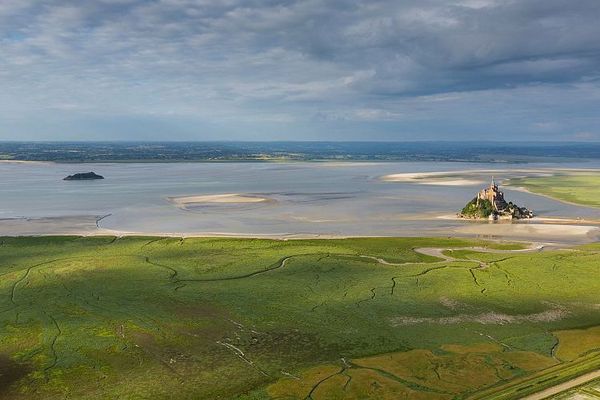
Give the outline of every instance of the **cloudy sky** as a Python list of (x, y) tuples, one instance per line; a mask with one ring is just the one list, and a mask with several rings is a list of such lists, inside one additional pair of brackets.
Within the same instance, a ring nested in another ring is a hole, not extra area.
[(127, 140), (461, 140), (479, 138), (503, 140), (600, 140), (600, 1), (592, 0), (211, 0), (0, 0), (0, 140)]

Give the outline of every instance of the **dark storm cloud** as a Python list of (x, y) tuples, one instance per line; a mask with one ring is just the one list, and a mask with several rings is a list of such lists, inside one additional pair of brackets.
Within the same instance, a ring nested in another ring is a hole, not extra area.
[[(128, 119), (124, 129), (136, 138), (136, 120), (147, 132), (150, 120), (187, 138), (194, 137), (194, 125), (217, 133), (238, 132), (248, 127), (268, 138), (347, 137), (334, 131), (343, 128), (349, 137), (363, 137), (359, 132), (379, 132), (386, 138), (394, 138), (394, 131), (412, 131), (446, 138), (487, 126), (479, 117), (486, 114), (491, 125), (508, 124), (508, 130), (532, 135), (578, 135), (583, 131), (594, 135), (600, 124), (593, 110), (598, 103), (600, 64), (600, 4), (597, 0), (563, 1), (554, 0), (506, 1), (487, 0), (423, 1), (340, 1), (145, 0), (47, 1), (8, 0), (0, 3), (0, 137), (13, 137), (16, 130), (54, 133), (67, 130), (89, 131), (90, 138), (105, 135), (90, 125), (99, 119)], [(46, 120), (42, 125), (32, 122), (33, 117)], [(497, 119), (499, 111), (511, 120)], [(333, 121), (346, 121), (332, 129)]]

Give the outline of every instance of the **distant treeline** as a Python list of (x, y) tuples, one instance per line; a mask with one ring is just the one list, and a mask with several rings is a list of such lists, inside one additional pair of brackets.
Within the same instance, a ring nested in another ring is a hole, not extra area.
[(327, 160), (350, 161), (431, 161), (508, 162), (570, 161), (585, 159), (600, 159), (600, 143), (559, 143), (439, 142), (0, 142), (0, 159), (66, 162), (133, 162), (137, 161), (156, 162), (200, 161), (308, 161)]

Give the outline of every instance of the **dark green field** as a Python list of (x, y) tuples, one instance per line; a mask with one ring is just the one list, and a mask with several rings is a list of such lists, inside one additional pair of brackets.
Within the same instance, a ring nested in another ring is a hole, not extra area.
[[(0, 238), (0, 398), (5, 399), (343, 399), (393, 399), (516, 398), (556, 382), (600, 366), (600, 244), (559, 251), (529, 252), (507, 251), (520, 246), (453, 239), (386, 238), (288, 241), (201, 238), (193, 239), (134, 237)], [(446, 260), (415, 252), (415, 248), (449, 249), (472, 246), (492, 247), (504, 251), (485, 253), (465, 249), (445, 252)], [(545, 379), (527, 379), (550, 373)], [(517, 381), (520, 389), (509, 389)]]

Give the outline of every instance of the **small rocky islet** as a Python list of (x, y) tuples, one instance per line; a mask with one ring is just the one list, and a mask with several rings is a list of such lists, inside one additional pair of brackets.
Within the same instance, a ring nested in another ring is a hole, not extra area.
[(104, 179), (104, 177), (95, 173), (96, 172), (87, 172), (85, 173), (77, 173), (64, 178), (62, 179), (68, 181), (75, 180), (95, 180)]

